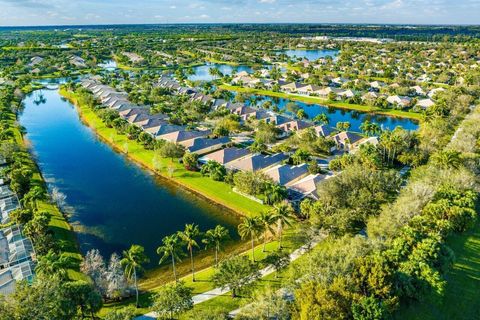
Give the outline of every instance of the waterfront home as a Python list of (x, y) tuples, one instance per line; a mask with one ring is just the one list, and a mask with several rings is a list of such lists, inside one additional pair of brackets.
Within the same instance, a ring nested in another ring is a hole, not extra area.
[(277, 183), (283, 186), (286, 186), (300, 179), (308, 174), (308, 166), (304, 162), (304, 164), (293, 166), (286, 164), (282, 164), (276, 165), (268, 169), (264, 170), (264, 173)]
[(0, 188), (0, 199), (3, 199), (8, 198), (14, 195), (13, 190), (12, 192), (8, 185), (1, 185)]
[(15, 226), (11, 226), (0, 230), (0, 295), (5, 295), (12, 294), (15, 290), (15, 283), (18, 281), (31, 281), (33, 278), (34, 263), (33, 262), (35, 259), (33, 246), (30, 240), (24, 237), (23, 236), (19, 227)]
[(222, 137), (214, 139), (201, 137), (202, 138), (197, 138), (181, 143), (182, 145), (186, 147), (186, 151), (200, 155), (203, 155), (222, 148), (231, 141), (226, 137)]
[(362, 136), (359, 135), (355, 133), (347, 131), (343, 131), (331, 137), (331, 138), (335, 143), (336, 146), (331, 149), (331, 151), (338, 150), (350, 150), (351, 146), (352, 145), (356, 143), (358, 141), (362, 139)]
[(361, 100), (364, 101), (370, 101), (378, 99), (380, 96), (377, 92), (373, 91), (369, 91), (361, 96)]
[(389, 103), (392, 105), (396, 105), (405, 108), (403, 107), (408, 107), (410, 104), (412, 99), (411, 98), (406, 96), (401, 96), (396, 95), (392, 96), (388, 96), (386, 100)]
[(120, 117), (121, 117), (131, 123), (135, 120), (137, 116), (141, 114), (146, 115), (148, 115), (148, 110), (147, 110), (144, 108), (137, 107), (133, 107), (133, 108), (126, 109), (119, 112)]
[(360, 148), (362, 145), (371, 144), (375, 146), (377, 146), (379, 143), (379, 138), (375, 136), (371, 136), (373, 137), (369, 137), (363, 138), (351, 144), (350, 148), (350, 152), (353, 153), (357, 152)]
[(225, 165), (230, 162), (240, 158), (246, 157), (251, 153), (246, 149), (239, 148), (235, 147), (228, 147), (223, 149), (222, 149), (212, 153), (205, 155), (199, 159), (199, 162), (203, 164), (209, 161), (215, 161), (223, 165)]
[(428, 98), (424, 99), (422, 99), (417, 102), (416, 106), (418, 106), (423, 109), (427, 109), (435, 104), (435, 103), (432, 99)]
[(176, 125), (172, 125), (165, 122), (160, 122), (156, 125), (152, 126), (145, 129), (145, 132), (149, 133), (157, 139), (161, 139), (159, 137), (163, 136), (163, 135), (184, 130), (185, 130), (185, 127)]
[(293, 183), (288, 186), (289, 199), (295, 201), (299, 201), (307, 197), (314, 200), (318, 200), (318, 193), (317, 195), (318, 184), (322, 181), (330, 177), (326, 175), (320, 174), (310, 174), (297, 181)]
[(179, 130), (181, 131), (176, 131), (169, 133), (157, 136), (157, 139), (161, 139), (174, 143), (181, 144), (185, 146), (190, 144), (194, 139), (207, 136), (212, 133), (211, 132), (210, 130), (198, 131), (200, 130)]
[(291, 118), (275, 114), (266, 119), (267, 124), (268, 123), (272, 123), (286, 134), (296, 131), (302, 130), (306, 128), (310, 127), (314, 124), (302, 120), (298, 120)]
[(309, 95), (321, 89), (321, 87), (319, 86), (308, 84), (301, 87), (297, 89), (298, 94), (305, 95)]
[(297, 82), (290, 82), (280, 86), (281, 91), (283, 91), (289, 93), (296, 93), (298, 89), (305, 85), (304, 84)]
[(210, 103), (213, 99), (211, 96), (203, 94), (203, 93), (196, 92), (191, 95), (190, 101), (199, 101), (204, 104), (206, 104)]
[(18, 201), (16, 195), (12, 195), (12, 196), (6, 198), (0, 199), (0, 223), (3, 224), (8, 223), (10, 220), (10, 214), (11, 212), (20, 208), (19, 202)]
[(268, 118), (270, 115), (267, 111), (260, 109), (253, 108), (245, 105), (241, 103), (234, 103), (236, 104), (231, 104), (226, 107), (231, 111), (231, 113), (235, 114), (239, 116), (241, 121), (243, 122), (251, 118), (259, 120)]
[(127, 94), (118, 92), (114, 92), (116, 93), (112, 93), (100, 99), (102, 104), (103, 105), (110, 108), (114, 105), (118, 103), (118, 102), (129, 103)]
[(257, 153), (258, 154), (253, 154), (246, 157), (243, 157), (227, 163), (225, 167), (230, 170), (239, 171), (247, 171), (254, 172), (266, 169), (283, 161), (288, 158), (285, 154), (279, 153), (272, 155), (264, 155)]
[(355, 96), (355, 93), (350, 89), (346, 89), (348, 90), (343, 90), (336, 92), (337, 96), (337, 98), (351, 98)]
[(260, 79), (258, 79), (254, 77), (249, 76), (247, 72), (247, 75), (238, 75), (234, 78), (232, 79), (231, 83), (237, 85), (244, 85), (250, 87), (255, 87), (259, 82), (260, 84)]
[(313, 128), (317, 136), (321, 136), (325, 137), (329, 136), (336, 131), (336, 129), (332, 127), (325, 125), (318, 125)]

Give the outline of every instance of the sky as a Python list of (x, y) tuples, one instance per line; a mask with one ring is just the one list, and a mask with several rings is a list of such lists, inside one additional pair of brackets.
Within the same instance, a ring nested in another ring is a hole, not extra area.
[(99, 24), (202, 23), (329, 23), (379, 23), (412, 24), (480, 24), (480, 0), (333, 0), (163, 0), (0, 0), (0, 26), (72, 25)]

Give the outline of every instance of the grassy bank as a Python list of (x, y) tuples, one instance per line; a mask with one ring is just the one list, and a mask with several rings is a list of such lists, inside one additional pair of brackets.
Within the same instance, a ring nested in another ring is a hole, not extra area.
[(419, 121), (423, 118), (422, 114), (406, 111), (390, 109), (383, 109), (376, 107), (357, 104), (352, 104), (344, 102), (327, 100), (319, 97), (315, 97), (292, 94), (281, 92), (275, 92), (270, 90), (266, 90), (234, 86), (226, 84), (219, 85), (221, 89), (233, 91), (280, 98), (303, 102), (309, 104), (319, 104), (331, 107), (358, 111), (368, 113), (372, 113), (395, 117), (412, 119)]
[[(38, 210), (47, 212), (51, 214), (51, 219), (49, 223), (49, 227), (57, 244), (62, 250), (66, 254), (72, 257), (78, 264), (68, 269), (68, 275), (72, 280), (85, 279), (85, 277), (79, 270), (79, 264), (82, 258), (73, 229), (68, 222), (65, 216), (56, 205), (50, 202), (50, 199), (36, 200)], [(46, 184), (37, 165), (30, 155), (24, 160), (28, 162), (28, 166), (33, 172), (33, 174), (31, 182), (32, 186), (40, 186), (43, 190), (47, 190)], [(24, 137), (17, 126), (13, 130), (15, 143), (22, 147), (23, 150), (28, 150), (29, 143)]]
[(450, 237), (447, 243), (456, 254), (456, 261), (446, 277), (447, 282), (444, 294), (440, 296), (432, 294), (426, 297), (424, 301), (407, 306), (401, 309), (396, 315), (395, 319), (422, 320), (475, 319), (479, 319), (480, 315), (480, 222), (473, 229), (465, 233)]
[[(230, 186), (222, 182), (214, 181), (208, 177), (204, 177), (198, 172), (192, 172), (187, 170), (177, 161), (158, 157), (153, 150), (146, 150), (142, 145), (135, 141), (130, 140), (124, 135), (118, 134), (114, 128), (109, 128), (105, 126), (100, 118), (88, 107), (78, 105), (75, 94), (64, 90), (60, 90), (60, 94), (70, 100), (77, 106), (80, 116), (87, 125), (94, 129), (98, 136), (114, 147), (116, 150), (125, 154), (132, 160), (155, 173), (209, 200), (219, 204), (230, 210), (242, 215), (258, 215), (261, 211), (269, 209), (269, 207), (261, 204), (235, 193)], [(167, 171), (169, 166), (175, 167), (174, 173), (170, 176)]]
[[(190, 268), (190, 262), (187, 257), (181, 263), (177, 265), (177, 271), (181, 279), (189, 287), (193, 288), (193, 295), (200, 294), (216, 288), (211, 278), (215, 272), (213, 265), (213, 253), (208, 251), (208, 256), (202, 259), (197, 256), (195, 262), (197, 271), (195, 275), (197, 280), (193, 283)], [(161, 286), (174, 281), (171, 265), (167, 263), (164, 267), (147, 272), (140, 283), (140, 288), (142, 292), (139, 299), (141, 308), (136, 311), (138, 315), (150, 312), (151, 310), (149, 306), (152, 298)], [(218, 308), (218, 302), (226, 302), (228, 306), (232, 305), (232, 309), (224, 309), (229, 311), (235, 309), (237, 305), (243, 299), (232, 299), (230, 295), (218, 297), (198, 305), (202, 308), (214, 305)], [(265, 252), (263, 252), (263, 245), (259, 241), (255, 248), (255, 257), (256, 261), (261, 261), (269, 254), (278, 248), (278, 241), (272, 241), (267, 244)], [(299, 247), (301, 244), (295, 235), (295, 231), (292, 229), (286, 232), (282, 247), (288, 251), (292, 251)], [(136, 303), (133, 297), (118, 303), (106, 303), (98, 315), (102, 316), (115, 309), (121, 308)], [(245, 243), (230, 252), (219, 255), (220, 260), (232, 255), (246, 255), (251, 256), (250, 243)]]

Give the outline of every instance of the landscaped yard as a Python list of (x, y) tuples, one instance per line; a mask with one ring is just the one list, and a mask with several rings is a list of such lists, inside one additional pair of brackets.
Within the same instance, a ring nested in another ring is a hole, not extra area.
[(456, 255), (456, 261), (447, 276), (447, 282), (443, 296), (430, 295), (423, 301), (406, 307), (396, 314), (396, 319), (409, 320), (475, 319), (480, 319), (480, 223), (477, 223), (475, 227), (470, 231), (460, 235), (455, 235), (450, 238), (447, 244), (452, 248)]

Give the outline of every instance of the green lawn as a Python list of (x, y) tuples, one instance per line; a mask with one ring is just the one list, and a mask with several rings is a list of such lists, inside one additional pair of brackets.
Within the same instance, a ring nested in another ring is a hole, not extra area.
[[(140, 287), (143, 292), (139, 298), (141, 307), (137, 311), (138, 315), (150, 312), (149, 306), (153, 295), (158, 291), (161, 286), (174, 281), (171, 267), (168, 263), (163, 269), (147, 272), (146, 279), (140, 280)], [(215, 288), (211, 278), (216, 270), (211, 266), (202, 269), (196, 272), (196, 282), (193, 282), (191, 274), (189, 270), (190, 266), (189, 258), (185, 258), (181, 264), (177, 266), (177, 271), (182, 270), (185, 275), (181, 278), (187, 286), (193, 288), (193, 294), (195, 295), (206, 292)], [(247, 299), (233, 299), (228, 295), (215, 298), (198, 305), (195, 309), (203, 308), (214, 305), (218, 307), (222, 305), (222, 310), (229, 311), (238, 307), (237, 303)], [(278, 249), (278, 243), (276, 240), (267, 243), (265, 252), (263, 252), (263, 244), (259, 242), (256, 243), (255, 250), (255, 257), (256, 261), (261, 261), (270, 253)], [(287, 229), (282, 247), (289, 252), (293, 251), (301, 245), (296, 237), (293, 229)], [(98, 316), (103, 316), (111, 310), (121, 308), (134, 303), (134, 298), (130, 298), (119, 303), (111, 303), (105, 304)], [(230, 252), (227, 254), (238, 254), (251, 256), (251, 250), (245, 251), (250, 245), (247, 242), (247, 246), (243, 247), (241, 251)], [(274, 276), (269, 275), (266, 281), (270, 281)], [(198, 260), (196, 259), (196, 264), (198, 269)], [(235, 306), (228, 310), (232, 305)]]
[[(208, 177), (204, 177), (198, 172), (192, 172), (185, 169), (179, 162), (155, 156), (155, 152), (151, 150), (145, 150), (143, 146), (136, 141), (128, 140), (126, 136), (118, 134), (115, 129), (106, 127), (101, 120), (90, 108), (83, 106), (78, 106), (82, 118), (89, 126), (93, 128), (98, 135), (114, 147), (117, 151), (125, 153), (134, 161), (164, 177), (184, 187), (205, 198), (222, 205), (227, 208), (242, 215), (256, 215), (265, 210), (271, 208), (235, 193), (230, 186), (222, 182), (214, 181)], [(75, 102), (75, 95), (61, 90), (61, 94)], [(167, 169), (170, 166), (174, 166), (175, 170), (172, 176), (168, 176)], [(157, 165), (154, 167), (155, 158), (157, 159)]]
[(267, 96), (275, 97), (294, 100), (311, 104), (315, 103), (337, 108), (367, 112), (379, 114), (396, 117), (413, 119), (419, 121), (423, 119), (423, 114), (413, 112), (391, 109), (381, 109), (376, 107), (357, 104), (352, 104), (344, 102), (327, 100), (319, 97), (315, 97), (291, 94), (280, 92), (275, 92), (270, 90), (266, 90), (234, 86), (226, 84), (219, 85), (221, 89)]
[(430, 296), (424, 301), (405, 307), (397, 313), (395, 319), (419, 320), (476, 319), (480, 319), (480, 223), (476, 223), (478, 224), (470, 231), (460, 235), (455, 235), (450, 238), (447, 243), (453, 250), (456, 255), (456, 261), (452, 269), (447, 275), (447, 283), (444, 295), (440, 297), (433, 295)]

